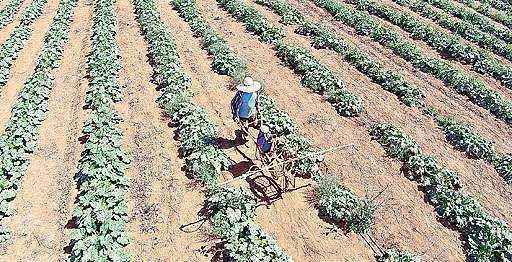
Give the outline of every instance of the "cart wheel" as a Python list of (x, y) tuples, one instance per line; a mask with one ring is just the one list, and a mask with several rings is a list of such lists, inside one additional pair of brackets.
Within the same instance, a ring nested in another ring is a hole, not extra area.
[(243, 122), (238, 122), (239, 126), (240, 133), (241, 135), (241, 139), (244, 141), (246, 141), (249, 134), (248, 129), (249, 128), (242, 123)]
[(281, 198), (283, 191), (279, 185), (273, 178), (266, 175), (263, 172), (259, 167), (254, 166), (250, 168), (252, 172), (256, 173), (246, 179), (250, 186), (251, 191), (257, 198), (270, 204), (272, 200)]
[(274, 180), (276, 184), (278, 184), (282, 191), (286, 192), (289, 188), (292, 183), (290, 181), (289, 176), (288, 178), (291, 169), (292, 168), (287, 165), (280, 165), (280, 166), (269, 169), (269, 173), (270, 177)]
[(283, 165), (283, 172), (282, 174), (284, 186), (285, 191), (293, 189), (296, 187), (295, 182), (295, 175), (292, 173), (293, 163), (289, 163), (285, 165)]
[(323, 161), (319, 163), (318, 164), (319, 169), (322, 174), (326, 174), (328, 173), (328, 169), (327, 164)]

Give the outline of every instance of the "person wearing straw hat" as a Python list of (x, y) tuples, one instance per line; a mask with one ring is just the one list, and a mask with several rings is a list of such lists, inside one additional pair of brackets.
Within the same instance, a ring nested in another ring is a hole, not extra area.
[(240, 122), (242, 130), (242, 139), (245, 140), (248, 133), (249, 126), (253, 125), (257, 122), (258, 106), (258, 99), (259, 97), (258, 92), (261, 88), (261, 84), (250, 77), (246, 77), (243, 82), (236, 87), (237, 92), (231, 103), (231, 108), (234, 120), (238, 120)]

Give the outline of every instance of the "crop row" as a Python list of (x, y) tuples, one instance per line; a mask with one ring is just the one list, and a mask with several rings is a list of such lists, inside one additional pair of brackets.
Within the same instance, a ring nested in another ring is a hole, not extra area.
[(496, 54), (504, 57), (510, 61), (512, 61), (512, 44), (508, 44), (504, 41), (490, 34), (481, 31), (473, 24), (454, 18), (442, 11), (437, 10), (427, 3), (419, 0), (394, 0), (396, 3), (409, 8), (425, 17), (430, 19), (445, 28), (454, 32), (464, 38), (475, 43), (481, 47), (489, 50)]
[[(509, 238), (507, 226), (502, 223), (495, 220), (487, 215), (481, 215), (484, 211), (480, 208), (469, 218), (462, 214), (448, 215), (448, 212), (457, 212), (457, 210), (465, 210), (466, 206), (456, 207), (457, 200), (468, 200), (464, 195), (459, 195), (458, 192), (450, 195), (455, 197), (455, 203), (448, 197), (439, 202), (439, 207), (443, 208), (443, 217), (455, 222), (460, 222), (459, 229), (465, 234), (468, 244), (471, 248), (469, 257), (490, 256), (494, 256), (499, 257), (505, 255), (506, 257), (508, 251), (503, 251), (499, 245), (509, 248)], [(436, 179), (442, 176), (442, 180), (450, 181), (454, 188), (460, 187), (457, 176), (452, 172), (439, 167), (432, 157), (425, 156), (420, 154), (419, 148), (410, 138), (400, 139), (404, 134), (392, 128), (392, 132), (388, 132), (386, 136), (382, 135), (378, 139), (385, 137), (379, 141), (386, 148), (391, 155), (394, 153), (404, 161), (410, 158), (417, 162), (411, 161), (410, 164), (416, 164), (416, 167), (410, 169), (415, 171), (417, 176), (420, 174), (422, 163), (419, 163), (420, 160), (425, 162), (425, 167), (430, 168), (425, 176), (433, 175), (428, 179)], [(301, 20), (298, 11), (287, 12), (285, 18), (288, 22)], [(481, 225), (476, 222), (476, 225), (461, 222), (460, 218), (471, 219), (477, 219), (487, 224)], [(405, 150), (396, 147), (401, 146), (407, 147), (407, 145), (412, 145), (414, 153), (408, 156), (401, 152)], [(429, 189), (433, 197), (439, 197), (446, 196), (441, 193), (433, 190), (439, 190), (436, 184)], [(409, 257), (407, 254), (399, 252), (392, 252), (384, 256), (389, 257)], [(377, 137), (379, 132), (377, 128), (371, 131), (372, 136)], [(480, 248), (497, 248), (489, 253), (484, 253), (488, 250), (480, 250)], [(429, 181), (437, 182), (434, 180), (429, 180), (423, 179), (423, 186), (427, 187)], [(398, 140), (388, 134), (399, 133)], [(396, 141), (395, 147), (390, 147), (388, 143), (392, 143)], [(382, 129), (385, 131), (389, 128), (384, 126)], [(419, 157), (418, 159), (412, 158), (413, 155)], [(481, 235), (484, 239), (478, 239)], [(487, 226), (492, 227), (489, 231)], [(285, 4), (280, 7), (285, 8)], [(297, 62), (292, 60), (291, 62)], [(302, 57), (303, 55), (297, 56)]]
[[(312, 177), (318, 183), (313, 192), (316, 199), (316, 206), (320, 216), (326, 218), (335, 225), (346, 224), (346, 230), (358, 233), (367, 233), (373, 223), (373, 216), (375, 208), (369, 199), (360, 199), (348, 189), (339, 184), (338, 178), (318, 173)], [(306, 74), (309, 65), (318, 63), (308, 52), (301, 48), (285, 44), (277, 40), (274, 44), (279, 56), (291, 67), (300, 74)], [(218, 0), (219, 4), (235, 16), (234, 14), (249, 14), (246, 18), (238, 18), (247, 24), (251, 21), (258, 21), (257, 24), (266, 24), (268, 28), (272, 28), (267, 20), (255, 9), (246, 5), (241, 1), (228, 1)], [(378, 258), (381, 261), (394, 261), (394, 259), (411, 259), (411, 261), (416, 261), (413, 255), (402, 251), (389, 252)], [(300, 141), (297, 145), (303, 144), (301, 151), (311, 152), (311, 147), (306, 139), (294, 134), (294, 129), (284, 140), (295, 136)], [(290, 23), (294, 23), (298, 22), (300, 17), (297, 12), (293, 12), (286, 15), (284, 19)], [(319, 74), (318, 81), (325, 81), (324, 75)], [(333, 106), (337, 106), (335, 100), (329, 100)], [(302, 173), (315, 173), (310, 169), (305, 169), (308, 171)], [(252, 31), (263, 33), (265, 29)], [(338, 111), (343, 116), (344, 112)], [(265, 118), (263, 115), (263, 120), (265, 123)], [(311, 168), (311, 164), (306, 166)]]
[(389, 156), (397, 159), (403, 162), (405, 173), (409, 179), (416, 181), (425, 193), (430, 204), (434, 207), (440, 218), (447, 222), (460, 233), (467, 247), (469, 261), (506, 261), (512, 259), (512, 233), (504, 222), (487, 213), (475, 199), (465, 193), (461, 187), (458, 174), (439, 165), (434, 157), (423, 154), (417, 143), (397, 128), (389, 124), (379, 124), (372, 127), (370, 132), (373, 139), (383, 146)]
[[(331, 29), (324, 25), (307, 20), (299, 11), (284, 0), (258, 0), (255, 2), (268, 7), (282, 18), (282, 22), (286, 24), (298, 24), (297, 33), (311, 37), (314, 47), (319, 48), (327, 48), (333, 50), (343, 56), (343, 59), (352, 65), (359, 71), (367, 76), (373, 81), (378, 84), (385, 90), (394, 94), (405, 104), (409, 106), (419, 105), (423, 104), (424, 96), (418, 88), (406, 82), (401, 75), (389, 70), (386, 70), (382, 64), (376, 61), (371, 58), (357, 47), (346, 42), (342, 38), (337, 36)], [(305, 50), (299, 50), (300, 54)]]
[[(53, 81), (52, 70), (59, 66), (65, 44), (69, 37), (68, 32), (73, 13), (78, 0), (62, 0), (59, 5), (58, 10), (49, 30), (44, 37), (44, 42), (33, 73), (24, 84), (13, 107), (4, 132), (0, 137), (0, 220), (13, 214), (9, 204), (15, 197), (20, 187), (21, 178), (25, 175), (29, 162), (29, 155), (36, 150), (39, 128), (48, 110), (48, 98), (53, 88)], [(0, 243), (11, 236), (8, 230), (0, 226)]]
[[(336, 178), (318, 173), (312, 177), (318, 183), (313, 192), (316, 199), (316, 207), (321, 217), (327, 218), (329, 222), (339, 226), (340, 224), (345, 223), (347, 230), (357, 233), (365, 233), (369, 231), (373, 221), (373, 216), (375, 208), (369, 199), (360, 199), (348, 189), (342, 186)], [(308, 66), (317, 63), (315, 59), (308, 52), (301, 48), (285, 44), (277, 40), (274, 44), (279, 56), (291, 67), (300, 74), (307, 74)], [(235, 16), (247, 14), (245, 18), (237, 18), (245, 22), (246, 26), (250, 31), (251, 25), (247, 26), (252, 21), (257, 21), (256, 24), (264, 24), (268, 28), (273, 28), (265, 18), (255, 9), (246, 5), (240, 1), (230, 1), (218, 0), (219, 4)], [(390, 250), (378, 258), (378, 261), (394, 261), (397, 259), (410, 259), (410, 261), (416, 261), (415, 257), (407, 252)], [(298, 23), (301, 19), (300, 13), (296, 12), (286, 12), (282, 19), (289, 23)], [(301, 142), (296, 145), (303, 144), (302, 148), (307, 152), (312, 151), (308, 141), (300, 136), (295, 135)], [(260, 28), (260, 30), (253, 30), (253, 32), (259, 32), (263, 35), (266, 28)], [(324, 81), (324, 75), (319, 74), (318, 81)], [(336, 101), (329, 100), (336, 107)], [(313, 173), (311, 169), (306, 169), (308, 173)], [(293, 130), (288, 136), (294, 136)], [(344, 112), (337, 111), (343, 116)], [(305, 165), (309, 167), (312, 165)]]
[[(374, 81), (392, 90), (398, 90), (397, 95), (400, 94), (399, 88), (402, 87), (407, 90), (417, 90), (400, 75), (386, 70), (376, 62), (365, 60), (365, 58), (360, 61), (353, 61), (366, 55), (359, 51), (354, 47), (350, 47), (339, 38), (334, 35), (329, 29), (321, 25), (310, 22), (295, 8), (283, 0), (257, 0), (256, 2), (270, 8), (289, 23), (297, 23), (301, 25), (295, 30), (302, 34), (308, 35), (313, 37), (313, 44), (317, 47), (326, 47), (335, 50), (341, 54), (346, 54), (347, 58), (350, 62), (355, 64), (359, 71), (368, 76)], [(456, 149), (466, 152), (468, 156), (472, 158), (483, 159), (494, 165), (497, 171), (508, 183), (512, 183), (512, 164), (510, 164), (511, 155), (498, 155), (495, 151), (492, 142), (483, 138), (472, 130), (467, 124), (459, 122), (452, 118), (442, 116), (438, 113), (430, 110), (429, 115), (434, 117), (439, 127), (445, 131), (448, 142), (452, 144)], [(420, 107), (424, 106), (419, 104)]]
[(512, 12), (512, 3), (511, 3), (507, 0), (504, 1), (500, 0), (480, 0), (482, 1), (478, 1), (483, 5), (485, 5), (489, 7), (493, 7), (499, 10), (502, 10), (508, 12)]
[(443, 116), (434, 110), (430, 109), (428, 112), (434, 119), (445, 134), (447, 141), (456, 149), (465, 153), (469, 157), (473, 159), (479, 159), (484, 160), (493, 165), (495, 169), (503, 178), (507, 183), (512, 184), (512, 155), (508, 154), (498, 154), (495, 149), (493, 141), (489, 140), (474, 132), (471, 126), (456, 120), (452, 117)]
[[(262, 92), (259, 103), (261, 122), (269, 126), (273, 134), (280, 137), (275, 147), (278, 155), (302, 156), (300, 160), (295, 162), (292, 168), (292, 175), (303, 177), (311, 177), (319, 183), (315, 191), (318, 202), (317, 207), (321, 215), (328, 218), (338, 225), (343, 221), (347, 224), (348, 229), (357, 232), (366, 232), (372, 223), (374, 210), (366, 200), (361, 200), (353, 193), (340, 185), (338, 180), (322, 176), (317, 167), (317, 157), (311, 155), (315, 151), (309, 140), (297, 133), (295, 124), (285, 112), (279, 110), (273, 101), (266, 94)], [(239, 61), (243, 60), (230, 49), (225, 40), (206, 23), (198, 11), (195, 0), (174, 0), (173, 4), (180, 14), (190, 25), (195, 35), (201, 37), (204, 48), (210, 50), (209, 46), (215, 46), (216, 53), (210, 52), (214, 61), (218, 60), (221, 63), (212, 63), (212, 68), (220, 74), (226, 74), (234, 78), (240, 73), (244, 76), (248, 74), (244, 65), (233, 71), (235, 74), (224, 71), (222, 65), (228, 64), (232, 61)], [(216, 58), (217, 54), (223, 55)]]
[(451, 0), (425, 0), (425, 1), (442, 10), (464, 21), (472, 24), (480, 28), (481, 30), (494, 35), (499, 38), (500, 38), (508, 43), (512, 43), (512, 31), (509, 30), (492, 22), (489, 18), (478, 13), (473, 10), (462, 5), (457, 5)]
[(172, 3), (174, 7), (179, 13), (182, 18), (189, 24), (194, 34), (194, 36), (202, 39), (202, 46), (211, 56), (213, 60), (211, 66), (217, 74), (228, 75), (240, 81), (244, 76), (247, 69), (246, 62), (235, 55), (229, 48), (226, 41), (205, 22), (198, 11), (195, 2), (190, 0), (173, 0)]
[(273, 25), (255, 9), (246, 5), (242, 1), (238, 1), (217, 0), (220, 6), (229, 12), (236, 19), (243, 23), (248, 31), (255, 33), (264, 42), (273, 44), (281, 60), (301, 76), (301, 84), (324, 96), (329, 101), (333, 102), (337, 111), (344, 116), (358, 116), (363, 110), (363, 104), (361, 98), (349, 92), (340, 78), (334, 74), (331, 70), (321, 63), (306, 50), (301, 53), (308, 55), (298, 59), (297, 63), (287, 63), (286, 58), (290, 52), (300, 47), (288, 45), (283, 42), (283, 30)]
[(420, 258), (411, 253), (407, 251), (401, 250), (395, 248), (391, 248), (386, 250), (383, 255), (378, 258), (377, 257), (377, 262), (420, 262)]
[(491, 18), (497, 22), (502, 24), (509, 28), (512, 28), (512, 17), (509, 13), (502, 11), (504, 9), (499, 9), (491, 8), (494, 6), (487, 3), (477, 2), (473, 0), (459, 0), (463, 3), (480, 13), (486, 16)]
[(34, 0), (27, 8), (22, 15), (19, 25), (15, 27), (14, 31), (10, 34), (9, 38), (4, 41), (0, 47), (0, 88), (4, 86), (8, 80), (13, 62), (17, 59), (19, 52), (22, 50), (28, 39), (31, 35), (33, 30), (31, 26), (43, 13), (43, 9), (48, 0)]
[(24, 0), (10, 0), (5, 7), (1, 10), (0, 11), (0, 29), (2, 29), (3, 28), (13, 20), (15, 15), (18, 11), (23, 1)]
[(357, 9), (362, 10), (393, 23), (411, 34), (412, 38), (422, 40), (441, 54), (465, 64), (471, 64), (474, 71), (488, 75), (498, 80), (506, 87), (512, 88), (512, 68), (496, 59), (489, 53), (477, 47), (465, 44), (460, 38), (448, 33), (444, 32), (404, 11), (399, 10), (373, 0), (349, 0), (348, 2), (354, 4)]
[(70, 261), (130, 261), (130, 256), (123, 248), (130, 242), (125, 230), (125, 225), (128, 218), (125, 195), (130, 183), (124, 173), (130, 161), (126, 153), (121, 147), (123, 135), (119, 125), (123, 121), (114, 108), (114, 104), (121, 100), (122, 87), (117, 82), (118, 73), (121, 68), (119, 50), (116, 40), (116, 15), (114, 10), (115, 0), (97, 0), (93, 2), (92, 33), (91, 38), (92, 46), (87, 61), (90, 80), (85, 99), (85, 107), (91, 110), (89, 117), (85, 122), (82, 130), (85, 140), (84, 146), (75, 176), (78, 190), (78, 195), (73, 214), (74, 228), (71, 235), (71, 244)]
[(177, 138), (180, 142), (180, 151), (185, 159), (185, 169), (188, 175), (207, 186), (207, 191), (201, 215), (210, 220), (212, 227), (212, 233), (224, 241), (224, 248), (222, 255), (230, 260), (239, 261), (246, 261), (250, 258), (254, 261), (287, 261), (291, 260), (277, 245), (274, 239), (269, 236), (253, 221), (256, 205), (255, 199), (244, 189), (218, 186), (218, 178), (222, 170), (226, 170), (229, 164), (229, 159), (216, 145), (217, 134), (215, 126), (208, 118), (205, 110), (195, 105), (191, 99), (192, 94), (188, 91), (191, 81), (181, 68), (174, 41), (161, 20), (153, 0), (134, 0), (138, 22), (149, 45), (150, 58), (154, 69), (154, 81), (159, 87), (162, 92), (158, 99), (159, 106), (170, 116), (172, 122), (176, 127)]
[(488, 110), (498, 118), (502, 120), (508, 124), (512, 124), (512, 102), (505, 99), (497, 92), (488, 88), (483, 82), (459, 70), (443, 59), (432, 58), (427, 55), (412, 42), (401, 36), (389, 28), (382, 25), (372, 17), (365, 13), (357, 10), (350, 6), (334, 0), (311, 0), (318, 6), (326, 10), (337, 20), (342, 22), (347, 25), (356, 29), (356, 33), (361, 35), (370, 36), (372, 39), (389, 48), (396, 54), (409, 62), (423, 72), (430, 74), (443, 81), (446, 85), (451, 87), (461, 94), (465, 95), (474, 103)]

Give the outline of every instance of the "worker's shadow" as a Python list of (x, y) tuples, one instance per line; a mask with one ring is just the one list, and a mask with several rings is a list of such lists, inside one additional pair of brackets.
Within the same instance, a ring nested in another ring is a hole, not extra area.
[(246, 160), (248, 161), (243, 161), (233, 164), (229, 166), (228, 170), (235, 178), (240, 176), (248, 172), (253, 165), (254, 167), (254, 163), (251, 161)]
[(217, 147), (220, 149), (230, 149), (244, 144), (247, 143), (247, 140), (242, 139), (242, 134), (240, 130), (236, 130), (235, 133), (235, 138), (233, 139), (229, 139), (221, 137), (217, 138), (216, 143)]

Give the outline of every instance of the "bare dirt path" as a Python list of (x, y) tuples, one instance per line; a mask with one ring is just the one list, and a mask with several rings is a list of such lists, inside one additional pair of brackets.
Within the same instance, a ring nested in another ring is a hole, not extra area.
[(76, 191), (73, 178), (82, 147), (78, 141), (85, 116), (82, 107), (87, 85), (85, 68), (86, 56), (89, 48), (91, 7), (85, 4), (85, 0), (81, 0), (75, 10), (74, 20), (71, 25), (70, 39), (64, 50), (63, 59), (60, 67), (54, 71), (55, 85), (49, 100), (49, 109), (47, 118), (41, 126), (37, 149), (31, 159), (28, 171), (21, 184), (21, 189), (13, 203), (13, 207), (18, 211), (16, 215), (7, 219), (7, 224), (13, 233), (13, 243), (3, 250), (1, 260), (10, 261), (65, 261), (64, 247), (69, 243), (69, 232), (64, 230), (67, 222), (71, 217), (72, 207)]
[(59, 0), (49, 0), (47, 5), (45, 6), (44, 13), (33, 25), (34, 30), (31, 36), (26, 43), (24, 47), (20, 52), (18, 57), (14, 62), (11, 68), (11, 75), (5, 86), (0, 89), (0, 134), (5, 130), (5, 125), (11, 114), (11, 108), (17, 98), (17, 94), (27, 79), (32, 73), (35, 67), (37, 58), (40, 52), (43, 42), (44, 36), (48, 30), (51, 23), (56, 12)]
[[(440, 161), (451, 169), (458, 171), (464, 183), (468, 188), (470, 193), (476, 196), (482, 203), (489, 210), (495, 215), (506, 220), (510, 225), (512, 221), (511, 211), (512, 213), (512, 190), (496, 172), (493, 167), (483, 161), (470, 159), (460, 152), (453, 149), (445, 140), (444, 134), (440, 131), (432, 120), (424, 116), (416, 109), (412, 109), (399, 104), (396, 98), (389, 93), (384, 91), (377, 85), (370, 82), (368, 78), (337, 57), (335, 52), (324, 50), (314, 50), (306, 39), (289, 31), (287, 41), (295, 43), (306, 42), (301, 45), (307, 47), (322, 63), (327, 65), (340, 75), (346, 82), (349, 90), (352, 90), (364, 100), (369, 120), (383, 122), (388, 122), (398, 126), (414, 138), (427, 153), (435, 155)], [(276, 24), (279, 20), (277, 16), (261, 6), (255, 6)]]
[(125, 86), (124, 99), (119, 108), (121, 115), (124, 120), (122, 127), (124, 131), (125, 145), (133, 160), (126, 174), (131, 180), (130, 190), (127, 195), (130, 219), (127, 228), (131, 241), (128, 249), (133, 255), (135, 261), (200, 261), (205, 259), (200, 252), (201, 247), (206, 244), (199, 232), (187, 234), (179, 230), (179, 226), (196, 220), (195, 214), (202, 206), (202, 195), (199, 190), (188, 186), (189, 181), (180, 169), (184, 164), (182, 160), (178, 158), (178, 148), (173, 138), (173, 129), (167, 126), (167, 122), (155, 101), (158, 95), (156, 88), (150, 81), (153, 70), (147, 61), (147, 46), (139, 29), (131, 2), (127, 0), (117, 0), (117, 12), (119, 24), (117, 39), (121, 52), (122, 66), (119, 82)]
[[(497, 142), (496, 146), (499, 151), (506, 152), (512, 152), (512, 142), (509, 138), (512, 134), (512, 128), (502, 121), (497, 119), (486, 110), (473, 104), (463, 96), (458, 94), (450, 88), (445, 86), (442, 82), (418, 70), (401, 58), (395, 55), (388, 49), (375, 42), (373, 42), (367, 37), (362, 37), (355, 34), (352, 29), (345, 26), (340, 23), (335, 21), (326, 13), (312, 4), (300, 4), (294, 0), (288, 2), (293, 5), (304, 13), (307, 13), (307, 17), (317, 22), (321, 21), (332, 23), (338, 34), (342, 39), (357, 46), (372, 57), (383, 64), (387, 69), (401, 73), (407, 81), (419, 87), (426, 95), (426, 101), (428, 105), (432, 105), (446, 114), (452, 114), (458, 119), (471, 124), (474, 126), (475, 131)], [(293, 30), (288, 27), (290, 35)]]
[[(327, 237), (323, 236), (327, 224), (320, 220), (313, 209), (302, 199), (304, 191), (295, 191), (294, 196), (287, 196), (280, 204), (272, 206), (269, 210), (262, 208), (258, 210), (258, 222), (266, 232), (275, 236), (280, 246), (297, 261), (308, 261), (332, 259), (346, 257), (355, 259), (372, 260), (372, 253), (366, 246), (353, 235), (347, 237), (343, 236), (335, 240), (333, 236)], [(198, 40), (194, 38), (187, 24), (181, 20), (169, 4), (164, 1), (160, 1), (160, 7), (167, 25), (172, 25), (172, 30), (175, 36), (185, 69), (192, 76), (194, 83), (193, 88), (197, 90), (196, 101), (207, 109), (213, 121), (219, 124), (222, 137), (228, 139), (234, 139), (233, 133), (237, 128), (235, 123), (230, 120), (229, 102), (233, 93), (226, 90), (228, 84), (224, 79), (224, 84), (219, 78), (227, 78), (218, 76), (211, 71), (210, 64), (205, 52), (201, 50)], [(302, 221), (300, 225), (293, 222), (298, 220)], [(217, 11), (210, 9), (208, 13)]]

